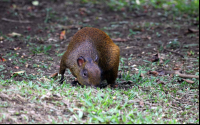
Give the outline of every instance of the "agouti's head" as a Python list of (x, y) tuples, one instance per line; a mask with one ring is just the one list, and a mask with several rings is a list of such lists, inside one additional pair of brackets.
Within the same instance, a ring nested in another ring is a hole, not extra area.
[(98, 65), (98, 58), (97, 56), (95, 60), (89, 59), (88, 58), (86, 59), (82, 56), (77, 59), (77, 63), (79, 67), (80, 71), (78, 75), (77, 76), (78, 81), (81, 85), (85, 85), (90, 86), (99, 87), (101, 83), (101, 71)]

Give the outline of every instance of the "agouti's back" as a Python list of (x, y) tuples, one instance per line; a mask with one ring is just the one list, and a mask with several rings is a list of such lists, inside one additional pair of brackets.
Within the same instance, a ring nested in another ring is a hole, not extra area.
[(88, 85), (99, 86), (101, 82), (101, 81), (106, 79), (109, 84), (114, 84), (117, 77), (118, 68), (119, 64), (119, 59), (120, 51), (118, 46), (113, 43), (113, 42), (107, 34), (100, 30), (95, 28), (89, 28), (87, 27), (80, 30), (74, 35), (67, 48), (67, 50), (63, 56), (61, 60), (60, 67), (60, 73), (63, 77), (66, 68), (69, 68), (72, 73), (75, 77), (77, 77), (79, 83), (83, 85)]

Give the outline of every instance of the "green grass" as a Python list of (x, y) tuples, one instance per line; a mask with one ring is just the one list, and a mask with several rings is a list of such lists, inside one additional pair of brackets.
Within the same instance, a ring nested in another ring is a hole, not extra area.
[[(11, 80), (0, 80), (0, 93), (5, 93), (10, 96), (17, 93), (17, 94), (26, 99), (28, 99), (28, 103), (38, 104), (41, 105), (45, 103), (46, 105), (51, 104), (52, 112), (58, 112), (55, 109), (62, 107), (67, 110), (69, 115), (64, 116), (59, 114), (59, 120), (57, 117), (50, 115), (49, 116), (51, 120), (47, 123), (64, 123), (80, 123), (134, 123), (138, 124), (153, 123), (158, 123), (165, 124), (174, 123), (172, 124), (181, 123), (177, 119), (178, 117), (182, 117), (185, 123), (199, 123), (196, 116), (190, 116), (186, 114), (189, 113), (196, 114), (192, 109), (196, 106), (191, 107), (191, 105), (180, 104), (175, 106), (171, 104), (177, 98), (181, 98), (187, 93), (195, 93), (195, 90), (191, 89), (187, 89), (193, 86), (184, 82), (180, 84), (173, 82), (179, 79), (176, 77), (170, 80), (166, 77), (163, 77), (160, 79), (168, 83), (167, 85), (157, 84), (156, 81), (157, 77), (151, 77), (142, 79), (133, 75), (131, 78), (135, 77), (139, 79), (133, 83), (137, 82), (135, 86), (130, 89), (112, 89), (108, 88), (102, 89), (94, 89), (90, 87), (73, 87), (69, 84), (58, 85), (56, 81), (50, 79), (46, 82), (38, 80), (34, 82), (32, 81), (25, 81), (19, 82)], [(0, 103), (0, 121), (5, 118), (1, 113), (1, 109), (5, 110), (5, 107), (9, 108), (13, 104), (10, 102), (6, 102), (9, 104)], [(198, 97), (189, 96), (190, 101), (198, 102)], [(15, 115), (19, 116), (25, 112), (29, 113), (31, 111), (29, 110), (21, 112), (17, 111), (16, 110)], [(59, 95), (63, 100), (57, 100), (53, 99), (53, 95)], [(178, 110), (181, 106), (185, 108), (184, 112)], [(64, 101), (69, 101), (69, 105), (67, 107)], [(141, 72), (146, 69), (141, 67), (140, 72)], [(200, 84), (198, 80), (196, 80), (196, 84)], [(44, 98), (48, 98), (51, 100), (48, 101)], [(142, 106), (141, 102), (145, 103)], [(37, 123), (36, 121), (31, 123)], [(120, 79), (117, 80), (120, 82)], [(179, 94), (182, 93), (183, 95)]]
[(138, 9), (145, 9), (142, 7), (147, 6), (151, 6), (157, 9), (163, 9), (167, 12), (170, 10), (172, 12), (176, 15), (183, 14), (194, 15), (196, 16), (196, 20), (199, 20), (199, 0), (128, 0), (130, 1), (124, 0), (107, 0), (103, 0), (100, 2), (97, 0), (81, 0), (82, 3), (102, 4), (102, 3), (106, 2), (106, 4), (111, 10), (116, 11), (120, 11), (124, 9), (122, 8), (128, 8), (129, 10)]

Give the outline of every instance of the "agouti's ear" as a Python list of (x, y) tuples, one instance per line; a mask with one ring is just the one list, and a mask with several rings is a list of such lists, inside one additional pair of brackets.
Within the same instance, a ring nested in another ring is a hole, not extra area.
[(81, 56), (77, 59), (77, 63), (79, 67), (82, 66), (85, 61), (84, 57)]

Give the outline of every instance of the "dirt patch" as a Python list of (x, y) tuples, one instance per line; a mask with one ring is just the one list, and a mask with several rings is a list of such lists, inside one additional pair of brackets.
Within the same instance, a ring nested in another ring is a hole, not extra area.
[[(181, 54), (187, 56), (187, 52), (193, 51), (195, 57), (199, 52), (199, 32), (195, 33), (185, 34), (188, 30), (188, 28), (194, 28), (195, 24), (191, 21), (184, 18), (180, 20), (176, 19), (173, 21), (171, 15), (164, 17), (160, 13), (164, 13), (164, 11), (158, 10), (152, 10), (152, 12), (147, 13), (143, 16), (136, 17), (132, 12), (116, 12), (110, 11), (107, 13), (108, 9), (103, 9), (106, 7), (91, 7), (91, 9), (87, 9), (87, 4), (74, 3), (59, 1), (41, 1), (40, 6), (33, 6), (31, 1), (18, 2), (17, 0), (12, 2), (1, 2), (2, 10), (0, 13), (1, 18), (0, 23), (1, 34), (6, 38), (0, 43), (1, 55), (7, 59), (7, 61), (3, 63), (4, 67), (4, 79), (10, 78), (10, 73), (20, 70), (25, 70), (27, 74), (38, 74), (37, 70), (40, 69), (44, 72), (42, 76), (48, 76), (53, 73), (58, 72), (60, 59), (61, 57), (56, 56), (55, 54), (63, 53), (66, 49), (70, 38), (78, 31), (78, 28), (69, 28), (66, 32), (66, 40), (62, 41), (59, 40), (59, 35), (61, 31), (60, 25), (70, 26), (71, 25), (77, 26), (81, 23), (82, 26), (91, 26), (104, 30), (112, 38), (119, 38), (128, 39), (127, 41), (115, 42), (120, 47), (121, 53), (121, 57), (127, 58), (131, 56), (134, 58), (131, 62), (131, 64), (141, 65), (145, 65), (143, 61), (151, 55), (157, 53), (158, 50), (166, 55), (170, 52), (162, 50), (162, 47), (168, 47), (168, 49), (172, 49), (176, 52)], [(8, 36), (8, 33), (16, 32), (23, 35), (22, 37), (14, 38)], [(19, 65), (18, 58), (26, 60), (17, 70), (15, 67), (17, 63)], [(51, 46), (51, 50), (47, 54), (43, 54), (44, 46)], [(32, 66), (42, 64), (51, 65), (48, 69)], [(172, 53), (172, 60), (182, 59), (177, 54)], [(28, 21), (32, 23), (25, 23), (22, 21)], [(12, 59), (10, 58), (14, 55), (17, 55)], [(84, 9), (83, 12), (79, 9)], [(10, 20), (13, 20), (17, 22), (9, 21)], [(8, 21), (3, 20), (4, 19), (8, 19)], [(141, 11), (140, 13), (145, 13)], [(41, 52), (37, 52), (41, 50)], [(16, 63), (12, 63), (16, 61)]]

